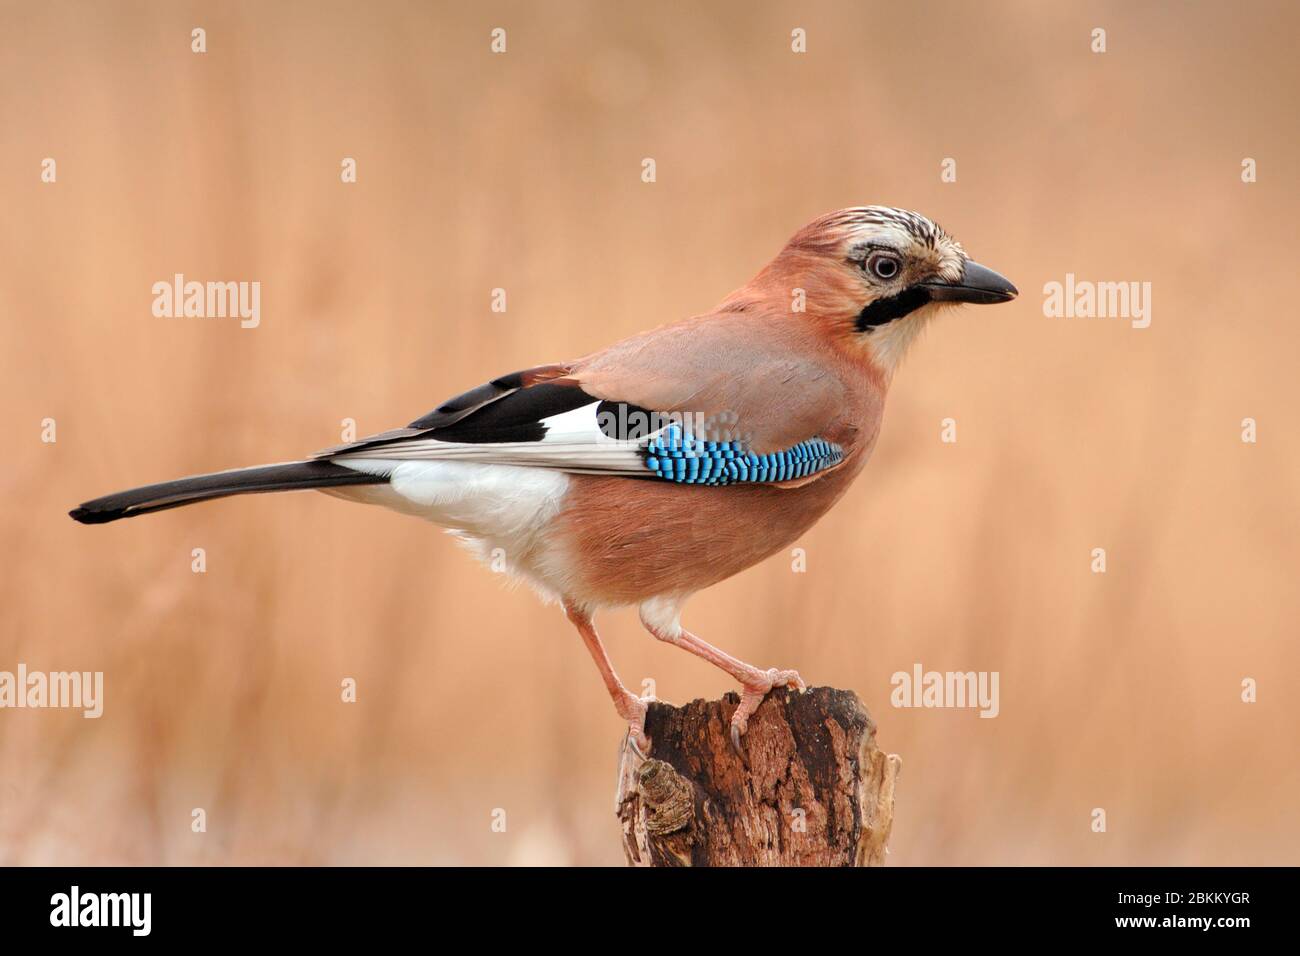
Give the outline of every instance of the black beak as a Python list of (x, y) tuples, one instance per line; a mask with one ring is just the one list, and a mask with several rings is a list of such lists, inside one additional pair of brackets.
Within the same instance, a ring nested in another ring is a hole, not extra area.
[(1005, 278), (996, 272), (973, 261), (967, 261), (961, 279), (954, 283), (934, 282), (920, 283), (922, 287), (928, 290), (932, 301), (961, 302), (979, 304), (990, 304), (1008, 301), (1018, 296), (1018, 290)]

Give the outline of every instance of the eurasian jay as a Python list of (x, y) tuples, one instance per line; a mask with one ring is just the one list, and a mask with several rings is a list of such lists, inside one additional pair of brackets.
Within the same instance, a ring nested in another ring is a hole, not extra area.
[(426, 518), (467, 540), (483, 560), (497, 560), (562, 607), (588, 648), (635, 748), (644, 755), (652, 746), (643, 729), (648, 704), (619, 681), (592, 622), (597, 609), (635, 605), (648, 632), (727, 671), (743, 688), (730, 728), (737, 751), (748, 720), (771, 688), (805, 685), (796, 670), (755, 668), (684, 630), (679, 619), (686, 598), (790, 546), (837, 501), (866, 464), (879, 434), (886, 392), (905, 350), (939, 309), (952, 303), (1004, 303), (1018, 292), (1004, 277), (970, 260), (959, 243), (924, 215), (870, 205), (831, 212), (800, 229), (773, 260), (711, 312), (626, 339), (583, 358), (507, 374), (451, 399), (410, 425), (317, 453), (306, 460), (195, 476), (129, 490), (86, 502), (70, 513), (78, 522), (101, 523), (230, 495), (308, 488)]

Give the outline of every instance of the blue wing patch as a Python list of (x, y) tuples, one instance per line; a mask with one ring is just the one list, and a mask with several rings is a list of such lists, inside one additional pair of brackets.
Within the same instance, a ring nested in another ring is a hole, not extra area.
[(712, 485), (779, 482), (803, 478), (838, 464), (843, 458), (843, 448), (833, 443), (815, 438), (801, 442), (787, 449), (762, 455), (746, 451), (742, 441), (707, 441), (695, 437), (674, 422), (648, 442), (643, 452), (648, 470), (660, 478), (678, 483)]

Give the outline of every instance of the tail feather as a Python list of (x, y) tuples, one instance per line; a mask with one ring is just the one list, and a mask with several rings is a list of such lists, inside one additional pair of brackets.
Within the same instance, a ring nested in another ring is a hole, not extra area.
[(232, 495), (381, 483), (387, 482), (387, 477), (361, 473), (328, 461), (306, 461), (239, 469), (189, 477), (118, 492), (86, 502), (68, 513), (76, 521), (87, 524), (98, 524)]

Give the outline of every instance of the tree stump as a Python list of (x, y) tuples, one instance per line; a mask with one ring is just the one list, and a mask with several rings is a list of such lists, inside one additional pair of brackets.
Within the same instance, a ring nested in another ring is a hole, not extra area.
[(642, 761), (625, 745), (621, 765), (617, 806), (628, 863), (635, 866), (883, 866), (892, 820), (895, 784), (902, 760), (877, 749), (875, 725), (854, 692), (818, 686), (805, 692), (779, 688), (770, 692), (750, 720), (742, 744), (749, 767), (730, 745), (729, 721), (740, 701), (734, 692), (716, 701), (696, 700), (680, 708), (659, 701), (650, 704), (645, 728), (652, 741), (652, 758)]

